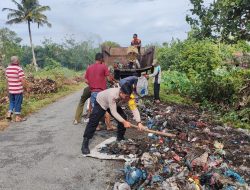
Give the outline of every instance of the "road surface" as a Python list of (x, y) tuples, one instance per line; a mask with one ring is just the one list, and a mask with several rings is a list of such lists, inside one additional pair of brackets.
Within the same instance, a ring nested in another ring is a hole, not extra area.
[[(96, 159), (83, 157), (80, 150), (81, 146), (83, 132), (85, 127), (83, 124), (76, 126), (72, 124), (74, 114), (76, 106), (80, 98), (81, 92), (77, 92), (62, 99), (46, 107), (38, 112), (31, 115), (28, 120), (21, 123), (13, 123), (4, 131), (0, 133), (0, 189), (3, 190), (90, 190), (101, 190), (112, 189), (110, 181), (114, 182), (114, 177), (118, 168), (122, 166), (122, 163), (118, 163), (114, 161), (103, 161)], [(116, 134), (113, 132), (98, 132), (93, 139), (91, 143), (91, 148), (104, 140)]]

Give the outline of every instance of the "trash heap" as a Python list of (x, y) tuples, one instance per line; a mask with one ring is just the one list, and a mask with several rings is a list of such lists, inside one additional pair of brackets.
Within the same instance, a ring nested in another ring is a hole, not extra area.
[(10, 102), (9, 101), (9, 100), (8, 96), (7, 96), (0, 98), (0, 105), (3, 104)]
[(27, 79), (29, 83), (28, 90), (30, 94), (46, 94), (53, 93), (57, 92), (58, 88), (57, 84), (54, 80), (50, 79), (39, 79), (32, 77), (28, 77)]
[(154, 190), (158, 189), (175, 190), (207, 190), (211, 190), (222, 189), (226, 190), (249, 189), (250, 179), (250, 135), (246, 132), (210, 123), (207, 115), (201, 114), (195, 107), (181, 106), (154, 105), (152, 105), (149, 100), (148, 105), (140, 105), (142, 116), (145, 120), (149, 129), (164, 131), (176, 134), (176, 138), (168, 138), (150, 134), (146, 138), (145, 136), (140, 139), (129, 140), (111, 143), (101, 150), (109, 154), (122, 155), (129, 155), (138, 158), (126, 163), (122, 171), (118, 176), (114, 185), (114, 190), (134, 189), (141, 190)]

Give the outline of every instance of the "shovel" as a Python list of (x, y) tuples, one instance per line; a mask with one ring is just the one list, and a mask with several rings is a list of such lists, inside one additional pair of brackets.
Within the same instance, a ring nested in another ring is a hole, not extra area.
[[(149, 133), (151, 133), (156, 134), (160, 136), (171, 137), (176, 137), (176, 135), (175, 134), (167, 133), (159, 131), (152, 130), (148, 129), (144, 129), (143, 131)], [(134, 128), (138, 129), (139, 128), (135, 125), (131, 124), (131, 127)]]

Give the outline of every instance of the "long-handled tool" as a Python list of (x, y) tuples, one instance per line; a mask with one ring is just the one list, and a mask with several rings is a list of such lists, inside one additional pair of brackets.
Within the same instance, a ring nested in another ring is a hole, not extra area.
[[(144, 129), (143, 131), (149, 133), (157, 134), (158, 135), (168, 137), (176, 137), (176, 135), (175, 134), (167, 133), (159, 131), (152, 130), (148, 129)], [(138, 129), (139, 128), (135, 125), (131, 124), (131, 127)]]

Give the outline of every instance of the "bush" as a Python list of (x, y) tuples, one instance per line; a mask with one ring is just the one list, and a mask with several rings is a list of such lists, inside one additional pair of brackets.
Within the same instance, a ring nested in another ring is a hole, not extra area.
[(177, 65), (181, 62), (180, 57), (180, 51), (182, 50), (183, 46), (183, 42), (182, 42), (178, 40), (171, 40), (173, 41), (169, 44), (165, 43), (163, 47), (161, 48), (157, 48), (157, 52), (156, 53), (157, 59), (161, 66), (163, 70), (167, 70), (171, 68), (172, 66)]
[(175, 65), (175, 68), (180, 71), (184, 72), (188, 74), (192, 74), (194, 72), (198, 73), (202, 78), (212, 74), (212, 70), (222, 63), (222, 60), (219, 53), (219, 49), (218, 46), (209, 40), (198, 41), (190, 40), (186, 40), (180, 53), (180, 56), (181, 62)]
[(45, 61), (45, 65), (44, 69), (47, 70), (56, 69), (57, 68), (61, 68), (62, 67), (60, 63), (55, 60), (51, 58), (46, 58)]
[(233, 101), (237, 98), (237, 93), (244, 83), (244, 72), (242, 69), (238, 69), (230, 65), (226, 64), (225, 60), (230, 58), (233, 52), (237, 51), (237, 48), (243, 51), (243, 49), (247, 50), (247, 45), (242, 42), (240, 42), (234, 46), (222, 44), (219, 45), (208, 39), (200, 41), (189, 39), (183, 42), (177, 41), (173, 41), (158, 49), (157, 53), (157, 57), (162, 66), (163, 70), (170, 67), (172, 71), (166, 71), (163, 75), (164, 82), (163, 86), (166, 90), (179, 93), (186, 96), (187, 95), (194, 100), (199, 101), (203, 101), (207, 100), (213, 102), (232, 105)]
[(177, 71), (173, 71), (167, 70), (169, 71), (164, 71), (162, 74), (162, 78), (163, 84), (162, 82), (162, 87), (165, 91), (173, 93), (178, 93), (184, 95), (189, 95), (190, 93), (190, 91), (193, 87), (190, 80), (187, 77), (185, 73), (182, 73)]

